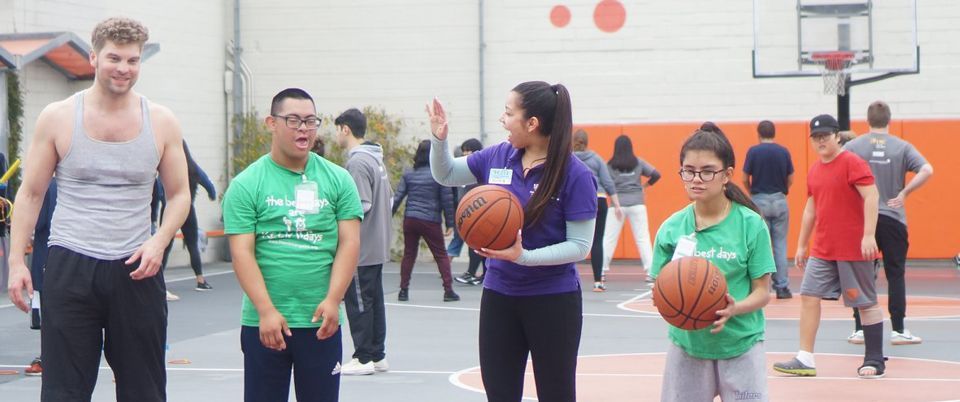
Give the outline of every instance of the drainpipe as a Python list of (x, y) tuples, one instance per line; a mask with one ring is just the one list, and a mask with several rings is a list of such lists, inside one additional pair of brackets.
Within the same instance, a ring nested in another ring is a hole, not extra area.
[[(234, 0), (234, 35), (233, 42), (234, 46), (233, 53), (233, 116), (234, 142), (234, 156), (239, 150), (235, 141), (240, 138), (243, 128), (242, 118), (244, 114), (243, 95), (244, 89), (241, 74), (241, 55), (242, 49), (240, 45), (240, 0)], [(232, 160), (228, 159), (228, 167), (232, 168)]]
[(485, 42), (484, 33), (485, 29), (484, 22), (484, 0), (478, 0), (479, 38), (478, 48), (479, 56), (479, 98), (480, 142), (486, 145), (486, 139), (487, 135), (485, 127), (485, 75), (484, 64)]

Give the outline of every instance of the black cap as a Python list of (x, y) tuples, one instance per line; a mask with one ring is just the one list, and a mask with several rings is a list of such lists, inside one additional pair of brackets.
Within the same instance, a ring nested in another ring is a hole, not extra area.
[(817, 116), (810, 121), (810, 130), (811, 136), (820, 133), (835, 133), (839, 131), (839, 124), (835, 118), (827, 114), (823, 114)]

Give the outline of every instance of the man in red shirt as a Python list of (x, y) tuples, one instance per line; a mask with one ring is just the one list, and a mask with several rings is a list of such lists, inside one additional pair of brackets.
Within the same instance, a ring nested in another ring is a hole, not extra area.
[[(875, 230), (878, 217), (878, 192), (871, 170), (865, 161), (850, 152), (844, 151), (839, 142), (839, 124), (831, 115), (819, 115), (810, 122), (811, 143), (820, 158), (810, 169), (808, 176), (808, 199), (803, 214), (795, 265), (805, 271), (801, 288), (800, 349), (795, 359), (774, 364), (775, 371), (802, 376), (815, 376), (814, 345), (820, 318), (820, 300), (843, 298), (845, 306), (857, 308), (862, 316), (865, 342), (864, 362), (857, 371), (860, 378), (878, 378), (883, 376), (885, 368), (882, 346), (883, 314), (877, 303), (874, 261), (878, 250), (875, 238)], [(808, 244), (812, 233), (814, 242), (808, 258)]]

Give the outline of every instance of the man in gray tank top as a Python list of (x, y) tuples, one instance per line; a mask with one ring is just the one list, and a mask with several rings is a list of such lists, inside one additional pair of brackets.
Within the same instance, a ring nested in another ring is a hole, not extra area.
[[(23, 181), (16, 198), (11, 237), (9, 297), (14, 304), (26, 313), (30, 301), (21, 293), (33, 294), (30, 274), (24, 263), (24, 254), (50, 180), (56, 172), (58, 204), (54, 212), (41, 303), (43, 322), (41, 333), (44, 369), (41, 401), (89, 401), (99, 372), (101, 348), (113, 370), (118, 401), (166, 401), (165, 353), (167, 313), (163, 275), (159, 272), (164, 250), (184, 220), (190, 207), (186, 163), (179, 124), (169, 109), (149, 102), (131, 89), (138, 77), (143, 46), (148, 38), (147, 29), (139, 22), (123, 18), (110, 18), (98, 24), (93, 32), (90, 62), (96, 71), (93, 86), (62, 101), (49, 104), (40, 114), (25, 163)], [(158, 173), (166, 191), (167, 203), (166, 216), (156, 234), (150, 236), (150, 204), (154, 181)]]
[[(888, 307), (892, 326), (891, 341), (893, 345), (919, 344), (923, 340), (906, 329), (904, 323), (906, 306), (905, 283), (905, 265), (909, 243), (904, 203), (907, 196), (924, 184), (933, 173), (933, 168), (912, 144), (896, 136), (890, 135), (888, 128), (891, 117), (890, 106), (882, 101), (875, 101), (868, 107), (867, 118), (871, 132), (846, 143), (844, 147), (869, 163), (879, 191), (879, 214), (876, 231), (877, 244), (883, 255), (883, 265), (888, 284)], [(859, 316), (854, 309), (856, 325), (854, 333), (848, 337), (848, 342), (858, 344), (863, 343), (863, 333)], [(907, 171), (917, 173), (909, 183), (904, 182)]]

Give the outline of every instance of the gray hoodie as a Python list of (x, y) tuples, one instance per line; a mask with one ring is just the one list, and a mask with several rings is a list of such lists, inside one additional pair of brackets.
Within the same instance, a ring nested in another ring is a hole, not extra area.
[(382, 264), (388, 261), (392, 229), (392, 221), (391, 206), (393, 197), (388, 171), (383, 162), (383, 152), (380, 145), (370, 142), (366, 142), (349, 150), (346, 168), (352, 177), (358, 190), (364, 215), (360, 232), (361, 245), (358, 266), (365, 266)]
[(589, 150), (584, 151), (578, 151), (574, 152), (575, 156), (583, 162), (592, 172), (600, 187), (604, 190), (607, 195), (615, 195), (617, 194), (614, 182), (605, 163), (600, 156), (593, 151)]

